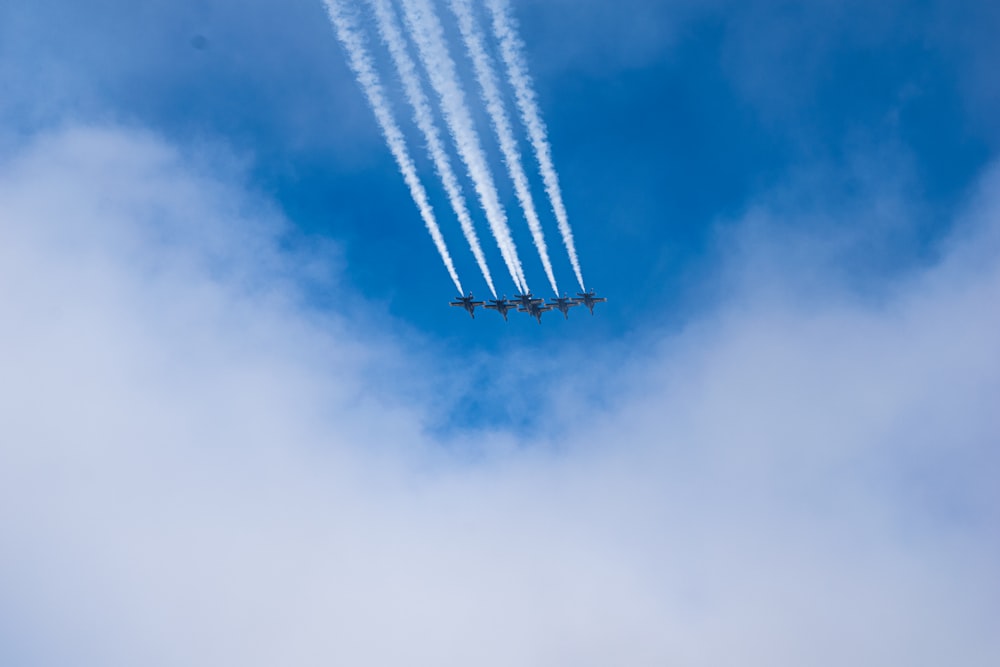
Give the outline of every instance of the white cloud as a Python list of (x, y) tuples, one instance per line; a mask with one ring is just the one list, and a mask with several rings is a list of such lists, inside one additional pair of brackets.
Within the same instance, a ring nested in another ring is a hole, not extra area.
[(370, 112), (358, 90), (319, 1), (289, 0), (280, 4), (259, 0), (147, 0), (139, 4), (125, 0), (92, 0), (85, 5), (57, 0), (13, 0), (0, 4), (0, 78), (4, 83), (4, 94), (0, 100), (0, 148), (23, 132), (54, 126), (68, 119), (102, 122), (137, 119), (161, 132), (194, 140), (223, 135), (242, 152), (271, 160), (270, 169), (289, 168), (278, 161), (290, 152), (335, 154), (339, 162), (355, 169), (371, 165), (382, 143)]
[[(10, 664), (134, 665), (273, 664), (991, 665), (1000, 654), (992, 622), (1000, 611), (998, 454), (1000, 377), (995, 177), (988, 178), (941, 264), (914, 276), (874, 306), (831, 286), (811, 304), (780, 299), (751, 271), (730, 304), (642, 351), (642, 361), (617, 365), (601, 358), (589, 379), (555, 373), (552, 391), (565, 427), (540, 438), (468, 431), (437, 440), (421, 430), (438, 405), (395, 390), (436, 374), (433, 353), (403, 362), (407, 341), (373, 336), (369, 326), (307, 309), (296, 296), (297, 260), (275, 250), (282, 223), (264, 201), (242, 190), (237, 169), (223, 158), (191, 157), (139, 131), (71, 129), (36, 142), (0, 166), (0, 369), (0, 661)], [(595, 386), (619, 387), (590, 415), (575, 400)], [(448, 454), (469, 446), (485, 452), (472, 463)]]

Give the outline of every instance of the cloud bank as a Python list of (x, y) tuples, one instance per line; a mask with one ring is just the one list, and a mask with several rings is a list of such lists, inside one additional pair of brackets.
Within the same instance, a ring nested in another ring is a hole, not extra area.
[[(574, 359), (561, 359), (550, 378), (554, 422), (536, 435), (468, 428), (437, 435), (427, 426), (441, 408), (438, 395), (399, 388), (451, 381), (433, 349), (413, 354), (406, 337), (376, 332), (369, 318), (308, 308), (301, 294), (310, 258), (282, 249), (283, 222), (264, 198), (245, 190), (238, 167), (222, 157), (191, 154), (138, 129), (75, 127), (39, 137), (0, 165), (0, 369), (0, 662), (13, 665), (344, 664), (387, 665), (845, 665), (993, 665), (1000, 654), (994, 623), (1000, 612), (999, 536), (1000, 340), (997, 173), (987, 174), (936, 263), (892, 286), (874, 303), (828, 284), (813, 302), (783, 298), (765, 276), (745, 271), (726, 302), (680, 330), (600, 351), (586, 375), (567, 370)], [(752, 258), (762, 242), (747, 234), (741, 252)]]

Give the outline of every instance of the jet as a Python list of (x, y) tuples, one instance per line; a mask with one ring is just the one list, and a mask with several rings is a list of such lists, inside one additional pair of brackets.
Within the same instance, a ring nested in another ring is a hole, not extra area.
[(530, 300), (528, 307), (518, 307), (518, 312), (524, 312), (536, 318), (541, 325), (541, 317), (543, 313), (552, 310), (552, 305), (544, 304), (542, 300), (538, 299), (539, 300)]
[(517, 305), (518, 310), (524, 312), (533, 304), (540, 305), (544, 304), (544, 299), (534, 298), (531, 292), (529, 292), (522, 294), (516, 294), (512, 302)]
[(564, 292), (563, 298), (558, 297), (554, 299), (550, 299), (549, 306), (556, 310), (558, 310), (564, 314), (564, 318), (568, 320), (568, 310), (573, 307), (580, 305), (576, 300), (567, 297)]
[(471, 317), (474, 319), (474, 310), (476, 307), (485, 305), (483, 301), (474, 301), (471, 291), (467, 297), (458, 296), (456, 301), (450, 302), (450, 306), (461, 307), (468, 311)]
[(587, 307), (590, 311), (591, 315), (593, 315), (593, 308), (596, 303), (602, 303), (607, 301), (607, 299), (602, 297), (596, 297), (596, 294), (594, 290), (590, 290), (583, 293), (577, 293), (579, 298), (577, 298), (571, 300), (577, 304), (581, 304)]
[(508, 312), (517, 309), (517, 304), (513, 301), (507, 300), (505, 295), (500, 299), (490, 300), (490, 302), (483, 307), (487, 309), (495, 310), (501, 314), (506, 322), (508, 319)]

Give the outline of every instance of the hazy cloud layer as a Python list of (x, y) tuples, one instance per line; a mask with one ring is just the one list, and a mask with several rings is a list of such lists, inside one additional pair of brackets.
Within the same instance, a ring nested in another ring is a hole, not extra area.
[[(876, 306), (830, 283), (809, 303), (788, 299), (747, 261), (727, 303), (679, 332), (640, 342), (639, 360), (616, 364), (618, 349), (600, 352), (585, 382), (556, 366), (551, 379), (557, 420), (539, 437), (473, 430), (433, 437), (425, 428), (442, 409), (433, 393), (416, 400), (400, 388), (451, 381), (433, 349), (413, 355), (406, 339), (379, 333), (394, 323), (306, 309), (298, 295), (309, 261), (276, 247), (283, 223), (265, 201), (241, 188), (239, 170), (226, 159), (192, 156), (138, 130), (75, 128), (38, 139), (0, 165), (0, 368), (0, 663), (15, 665), (330, 665), (610, 665), (993, 665), (998, 659), (1000, 474), (1000, 343), (997, 174), (987, 175), (937, 265), (892, 287)], [(739, 256), (756, 257), (764, 241), (745, 233)], [(598, 412), (581, 409), (586, 392), (599, 392)]]
[(56, 0), (11, 1), (0, 4), (0, 77), (5, 89), (0, 104), (0, 147), (8, 134), (53, 125), (67, 120), (140, 122), (164, 132), (204, 140), (222, 135), (244, 153), (274, 160), (275, 142), (284, 151), (335, 152), (340, 160), (355, 167), (371, 164), (381, 141), (371, 115), (357, 89), (319, 0), (289, 0), (280, 4), (259, 0), (149, 0), (138, 4), (121, 0), (92, 0), (84, 5)]

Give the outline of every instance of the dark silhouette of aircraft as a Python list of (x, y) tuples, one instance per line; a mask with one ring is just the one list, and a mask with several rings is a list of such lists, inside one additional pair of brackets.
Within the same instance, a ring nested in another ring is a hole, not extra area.
[(553, 309), (557, 310), (563, 313), (565, 319), (568, 319), (568, 312), (570, 308), (580, 305), (576, 300), (569, 298), (564, 294), (563, 297), (558, 297), (554, 299), (550, 299), (549, 305)]
[(474, 301), (471, 291), (467, 297), (458, 296), (456, 301), (450, 302), (450, 306), (461, 307), (468, 311), (473, 320), (475, 318), (474, 311), (476, 307), (485, 305), (483, 301)]
[(541, 317), (543, 313), (552, 310), (552, 306), (543, 303), (543, 300), (539, 299), (536, 300), (532, 299), (527, 307), (518, 307), (518, 311), (527, 313), (537, 319), (540, 325), (541, 323)]
[(517, 311), (517, 304), (513, 301), (507, 300), (505, 294), (504, 297), (500, 299), (490, 300), (490, 302), (483, 307), (487, 309), (495, 310), (502, 315), (505, 321), (508, 321), (508, 311)]
[(512, 302), (516, 304), (519, 311), (523, 311), (530, 307), (533, 304), (540, 305), (544, 304), (544, 299), (534, 297), (530, 291), (523, 294), (516, 294)]
[(593, 309), (595, 304), (599, 303), (603, 303), (607, 301), (607, 299), (602, 297), (596, 297), (595, 291), (591, 290), (581, 293), (577, 293), (579, 298), (572, 299), (572, 301), (578, 305), (582, 304), (590, 310), (591, 315), (593, 315)]

